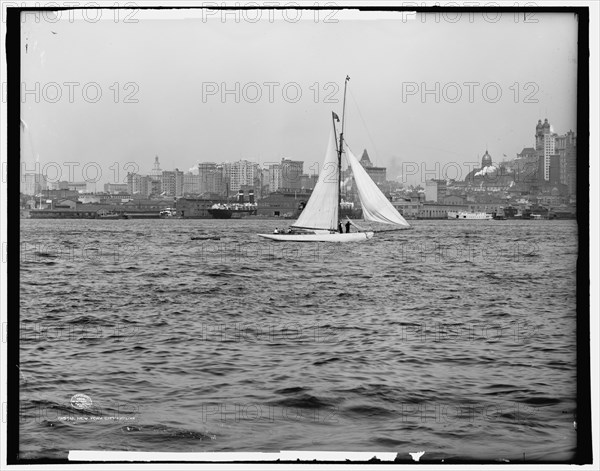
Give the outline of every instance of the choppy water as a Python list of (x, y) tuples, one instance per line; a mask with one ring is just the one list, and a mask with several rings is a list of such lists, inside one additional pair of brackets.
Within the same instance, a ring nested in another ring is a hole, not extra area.
[[(274, 229), (274, 221), (152, 220), (127, 221), (23, 220), (21, 224), (21, 458), (65, 457), (70, 449), (200, 452), (299, 450), (382, 451), (406, 453), (425, 449), (424, 459), (570, 460), (575, 448), (576, 315), (575, 310), (577, 230), (576, 221), (411, 221), (414, 230), (379, 234), (370, 242), (338, 245), (261, 242), (255, 233)], [(74, 394), (85, 394), (93, 401), (85, 410), (71, 405)], [(220, 235), (222, 240), (190, 240), (201, 235)]]

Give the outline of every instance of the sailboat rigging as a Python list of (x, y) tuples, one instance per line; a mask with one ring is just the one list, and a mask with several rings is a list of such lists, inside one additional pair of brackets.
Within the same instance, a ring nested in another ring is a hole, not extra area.
[(365, 220), (394, 226), (398, 228), (406, 228), (410, 227), (377, 186), (344, 141), (345, 108), (347, 87), (349, 79), (348, 75), (345, 80), (341, 127), (338, 142), (336, 122), (340, 121), (336, 113), (332, 112), (333, 128), (331, 132), (322, 170), (314, 189), (300, 216), (292, 226), (294, 233), (257, 234), (261, 237), (277, 241), (312, 242), (357, 242), (371, 239), (374, 235), (373, 230), (359, 230), (359, 232), (341, 233), (339, 217), (341, 213), (341, 167), (342, 153), (345, 154), (352, 170)]

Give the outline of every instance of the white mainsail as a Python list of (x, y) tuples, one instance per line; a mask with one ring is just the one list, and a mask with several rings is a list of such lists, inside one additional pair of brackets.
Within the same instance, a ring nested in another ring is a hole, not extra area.
[(337, 230), (338, 222), (338, 196), (339, 192), (338, 183), (338, 167), (336, 145), (336, 140), (333, 129), (330, 134), (329, 141), (324, 162), (316, 185), (305, 207), (297, 221), (291, 226), (297, 228), (329, 230)]
[(345, 145), (346, 155), (352, 169), (362, 207), (363, 217), (365, 220), (405, 227), (411, 226), (407, 222), (398, 212), (373, 181), (359, 162), (355, 155), (351, 151), (348, 146)]

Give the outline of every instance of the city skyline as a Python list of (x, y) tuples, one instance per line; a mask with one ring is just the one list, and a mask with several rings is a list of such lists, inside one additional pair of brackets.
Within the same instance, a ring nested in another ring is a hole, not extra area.
[[(131, 177), (136, 177), (134, 187), (139, 187), (139, 181), (145, 178), (159, 180), (167, 175), (173, 179), (173, 188), (175, 188), (175, 175), (179, 174), (187, 182), (176, 185), (191, 187), (200, 185), (199, 181), (192, 182), (191, 177), (197, 177), (203, 172), (223, 174), (224, 180), (210, 184), (210, 188), (226, 184), (230, 190), (235, 192), (241, 187), (237, 178), (231, 174), (233, 167), (252, 167), (253, 176), (241, 183), (242, 186), (249, 186), (255, 177), (254, 172), (270, 181), (270, 192), (275, 191), (280, 188), (285, 189), (286, 185), (280, 185), (279, 180), (286, 180), (280, 173), (289, 173), (291, 170), (300, 182), (300, 177), (318, 177), (320, 169), (318, 163), (304, 167), (304, 161), (295, 161), (281, 157), (281, 162), (270, 162), (262, 164), (246, 159), (221, 162), (198, 162), (191, 168), (183, 170), (178, 167), (162, 169), (158, 155), (154, 156), (152, 169), (143, 171), (141, 166), (135, 171), (126, 173), (125, 181), (113, 181), (92, 183), (84, 181), (64, 180), (44, 181), (41, 186), (50, 189), (68, 188), (62, 184), (70, 183), (72, 187), (76, 187), (84, 193), (102, 193), (106, 185), (118, 186), (123, 185), (131, 187), (132, 183)], [(443, 167), (436, 165), (432, 168), (425, 165), (419, 168), (412, 162), (403, 162), (403, 168), (406, 172), (406, 178), (401, 179), (393, 176), (387, 178), (387, 167), (376, 167), (386, 178), (377, 177), (376, 181), (382, 184), (384, 181), (398, 183), (402, 186), (421, 187), (429, 180), (453, 180), (460, 181), (465, 179), (477, 169), (484, 171), (483, 165), (479, 168), (480, 156), (492, 158), (487, 147), (485, 151), (473, 160), (447, 164)], [(534, 143), (530, 145), (524, 144), (521, 151), (513, 157), (505, 154), (499, 158), (496, 154), (493, 158), (494, 165), (519, 161), (523, 161), (516, 167), (522, 170), (522, 165), (531, 166), (531, 157), (528, 152), (535, 153), (533, 157), (536, 163), (542, 151), (544, 165), (543, 176), (545, 180), (549, 180), (550, 156), (555, 151), (543, 150), (544, 145), (540, 143), (540, 129), (542, 129), (542, 120), (538, 118), (538, 122), (535, 128)], [(564, 139), (570, 135), (577, 136), (572, 130), (557, 134), (555, 127), (545, 118), (544, 127), (546, 133), (553, 136), (552, 149), (554, 149), (554, 138)], [(569, 157), (572, 161), (568, 178), (565, 172), (567, 163), (563, 160), (562, 179), (575, 178), (575, 161), (576, 155)], [(368, 156), (368, 150), (364, 149), (362, 154), (366, 161), (362, 166), (375, 167)], [(31, 172), (25, 172), (21, 185), (31, 186)], [(345, 158), (342, 158), (342, 169), (346, 172), (349, 168), (345, 163)], [(273, 172), (274, 168), (278, 168), (278, 176), (273, 180)], [(53, 172), (57, 168), (52, 163), (49, 167)], [(196, 191), (190, 193), (212, 193), (209, 191)], [(288, 188), (301, 189), (294, 184)], [(70, 175), (74, 173), (73, 168), (69, 168)], [(574, 181), (568, 185), (574, 188)], [(185, 193), (178, 189), (177, 194)], [(414, 181), (408, 181), (412, 175)], [(133, 194), (140, 191), (128, 191)], [(29, 178), (25, 180), (26, 173)]]
[[(466, 16), (457, 24), (431, 14), (404, 21), (400, 18), (357, 20), (357, 11), (335, 14), (336, 23), (325, 23), (325, 11), (317, 24), (308, 16), (295, 23), (279, 18), (252, 23), (229, 16), (223, 24), (217, 14), (206, 18), (168, 19), (169, 12), (136, 11), (137, 23), (71, 21), (65, 16), (55, 23), (25, 21), (22, 41), (23, 93), (22, 118), (28, 128), (21, 155), (27, 166), (57, 162), (67, 171), (66, 162), (79, 162), (78, 172), (87, 163), (96, 162), (103, 172), (97, 186), (113, 181), (117, 162), (120, 182), (126, 176), (125, 164), (136, 163), (141, 174), (150, 171), (153, 157), (159, 155), (164, 168), (186, 170), (200, 163), (246, 160), (266, 164), (286, 158), (305, 161), (305, 168), (321, 162), (333, 111), (341, 114), (342, 81), (347, 73), (351, 77), (347, 105), (346, 138), (356, 154), (367, 148), (374, 165), (388, 168), (389, 180), (400, 178), (403, 162), (418, 162), (427, 165), (477, 161), (487, 149), (496, 161), (516, 156), (522, 149), (535, 143), (530, 124), (547, 117), (560, 134), (576, 128), (576, 20), (570, 15), (536, 13), (537, 23), (525, 23), (506, 13), (497, 22), (476, 14), (471, 23)], [(160, 36), (169, 35), (169, 43), (161, 45)], [(445, 52), (445, 43), (453, 44), (452, 53)], [(93, 104), (97, 90), (103, 97)]]

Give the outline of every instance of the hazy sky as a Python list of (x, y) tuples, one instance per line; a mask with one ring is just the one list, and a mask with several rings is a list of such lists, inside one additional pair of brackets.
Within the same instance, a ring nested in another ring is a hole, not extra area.
[[(366, 147), (375, 164), (388, 167), (388, 179), (398, 178), (404, 168), (407, 183), (421, 182), (423, 173), (407, 176), (406, 169), (433, 170), (454, 161), (463, 168), (462, 179), (487, 148), (495, 162), (514, 157), (524, 147), (533, 145), (536, 121), (547, 117), (556, 132), (563, 133), (576, 127), (577, 18), (570, 14), (536, 14), (527, 21), (506, 12), (497, 18), (464, 12), (461, 18), (420, 15), (404, 22), (399, 14), (368, 15), (355, 12), (339, 12), (326, 22), (327, 12), (320, 11), (316, 23), (314, 13), (303, 10), (301, 20), (293, 23), (294, 11), (284, 20), (282, 11), (262, 11), (262, 21), (254, 22), (256, 11), (243, 16), (213, 14), (203, 20), (199, 11), (138, 11), (125, 23), (127, 11), (115, 11), (99, 10), (100, 20), (94, 23), (94, 11), (84, 20), (81, 11), (63, 12), (58, 21), (49, 14), (36, 22), (33, 14), (24, 19), (22, 45), (22, 85), (33, 92), (22, 97), (22, 119), (28, 126), (22, 137), (22, 157), (31, 168), (37, 156), (42, 166), (53, 161), (61, 166), (63, 179), (68, 179), (69, 162), (77, 162), (72, 180), (84, 180), (81, 170), (87, 163), (89, 179), (94, 179), (96, 166), (103, 172), (99, 184), (114, 181), (117, 166), (119, 181), (124, 181), (127, 162), (135, 162), (143, 174), (150, 171), (157, 154), (163, 169), (187, 170), (201, 160), (220, 162), (246, 159), (262, 163), (280, 161), (282, 157), (305, 160), (305, 173), (318, 167), (323, 157), (331, 125), (331, 110), (341, 115), (344, 77), (350, 76), (345, 137), (357, 155)], [(423, 85), (433, 93), (422, 96)], [(234, 91), (222, 97), (222, 88)], [(102, 96), (94, 103), (98, 89)]]

